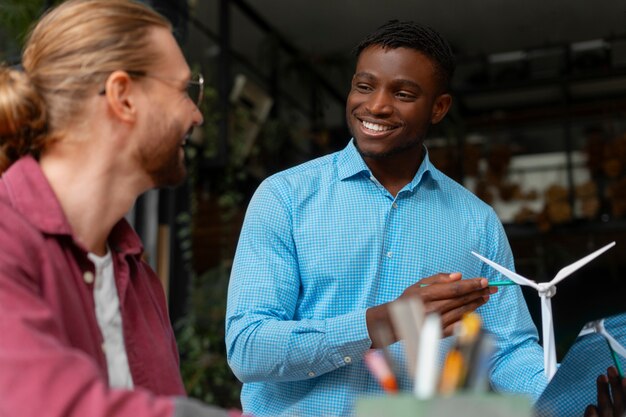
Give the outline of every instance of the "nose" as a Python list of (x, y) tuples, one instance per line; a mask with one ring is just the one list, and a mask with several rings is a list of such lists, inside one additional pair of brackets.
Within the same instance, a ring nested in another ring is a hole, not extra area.
[(204, 120), (203, 115), (198, 105), (194, 104), (193, 118), (192, 121), (195, 126), (199, 126), (203, 124)]
[(392, 98), (390, 96), (387, 92), (381, 89), (374, 92), (370, 94), (369, 99), (366, 104), (367, 110), (373, 115), (390, 115), (393, 111), (393, 107), (391, 103)]

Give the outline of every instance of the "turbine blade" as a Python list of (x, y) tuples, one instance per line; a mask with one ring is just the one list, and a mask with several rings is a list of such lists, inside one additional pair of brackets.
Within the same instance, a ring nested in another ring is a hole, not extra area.
[(557, 274), (550, 282), (551, 285), (555, 285), (591, 261), (609, 249), (616, 245), (614, 241), (579, 260), (561, 269)]
[(525, 285), (530, 286), (538, 290), (538, 286), (535, 282), (524, 277), (480, 255), (472, 251), (471, 253), (477, 257), (481, 260), (489, 265), (510, 279), (514, 282), (520, 285)]

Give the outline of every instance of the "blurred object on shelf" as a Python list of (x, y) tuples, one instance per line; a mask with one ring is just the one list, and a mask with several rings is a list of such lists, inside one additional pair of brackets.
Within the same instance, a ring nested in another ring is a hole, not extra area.
[(519, 197), (518, 199), (525, 201), (534, 201), (538, 199), (538, 194), (536, 190), (533, 189), (526, 192), (522, 192)]
[(626, 178), (623, 178), (610, 184), (607, 188), (606, 196), (609, 201), (611, 209), (611, 213), (613, 217), (618, 218), (622, 218), (626, 212)]
[(548, 187), (545, 193), (546, 202), (549, 203), (554, 202), (558, 202), (563, 200), (567, 200), (568, 195), (568, 191), (564, 186), (558, 185), (552, 185)]
[(576, 187), (576, 196), (579, 206), (579, 212), (582, 217), (589, 220), (597, 218), (600, 210), (600, 201), (598, 197), (598, 189), (597, 184), (593, 181), (588, 181), (588, 182), (581, 184)]
[(533, 223), (537, 222), (538, 214), (536, 211), (527, 206), (522, 206), (519, 211), (515, 214), (514, 219), (514, 223), (518, 224), (522, 224)]
[(500, 184), (506, 176), (508, 171), (509, 165), (511, 161), (512, 154), (510, 146), (501, 144), (497, 144), (492, 146), (487, 157), (487, 173), (486, 175), (487, 181), (493, 184)]
[[(623, 168), (623, 163), (618, 158), (614, 157), (610, 157), (604, 161), (602, 165), (603, 171), (606, 177), (613, 179), (619, 177), (622, 172)], [(606, 154), (610, 154), (610, 148), (606, 148)]]
[(506, 182), (502, 181), (497, 187), (499, 192), (500, 199), (503, 201), (508, 202), (515, 199), (516, 201), (522, 195), (520, 186), (519, 184)]
[[(568, 199), (568, 190), (563, 186), (554, 184), (548, 187), (545, 193), (545, 204), (544, 211), (549, 226), (565, 223), (572, 220), (572, 208)], [(544, 228), (547, 225), (543, 225)]]
[(481, 180), (476, 183), (474, 190), (475, 195), (487, 204), (492, 205), (494, 198), (493, 194), (488, 183), (483, 180)]
[(592, 178), (597, 178), (603, 175), (603, 163), (605, 159), (605, 135), (601, 127), (595, 126), (587, 127), (584, 133), (586, 137), (586, 142), (584, 150), (587, 156), (587, 166), (590, 172)]
[(611, 141), (605, 143), (604, 148), (604, 156), (602, 164), (603, 172), (607, 178), (614, 179), (620, 177), (624, 172), (624, 162), (626, 158), (626, 137), (623, 135), (615, 138)]
[(477, 177), (479, 176), (479, 166), (480, 160), (482, 156), (482, 144), (476, 143), (466, 143), (464, 150), (464, 168), (466, 176)]

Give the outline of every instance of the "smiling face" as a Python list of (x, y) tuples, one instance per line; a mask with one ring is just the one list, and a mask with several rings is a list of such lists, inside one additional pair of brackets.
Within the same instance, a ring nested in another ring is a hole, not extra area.
[(171, 33), (165, 29), (158, 28), (151, 34), (153, 42), (161, 53), (161, 57), (148, 72), (147, 76), (139, 78), (146, 92), (148, 110), (144, 125), (145, 132), (140, 151), (140, 164), (156, 186), (171, 186), (179, 183), (185, 178), (184, 151), (183, 147), (194, 127), (202, 123), (202, 116), (193, 98), (187, 95), (187, 84), (190, 78), (190, 70), (179, 47)]
[(403, 47), (392, 49), (374, 45), (362, 51), (358, 59), (346, 107), (347, 122), (355, 141), (355, 145), (366, 161), (371, 160), (381, 161), (398, 156), (406, 157), (418, 164), (421, 162), (422, 144), (430, 125), (440, 122), (450, 108), (451, 98), (449, 94), (442, 93), (433, 62), (425, 55), (415, 50)]

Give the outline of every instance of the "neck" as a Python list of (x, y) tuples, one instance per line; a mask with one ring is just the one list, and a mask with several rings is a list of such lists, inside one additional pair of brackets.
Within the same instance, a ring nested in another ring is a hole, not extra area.
[(59, 145), (55, 149), (45, 153), (40, 159), (40, 165), (59, 201), (76, 239), (89, 251), (99, 255), (106, 255), (106, 243), (113, 227), (130, 209), (139, 195), (148, 188), (137, 175), (117, 167), (106, 151), (91, 149), (87, 150), (84, 144)]
[(378, 181), (395, 197), (401, 189), (413, 180), (420, 166), (424, 156), (423, 148), (420, 147), (414, 150), (410, 150), (394, 155), (379, 158), (375, 158), (364, 156), (364, 160)]

